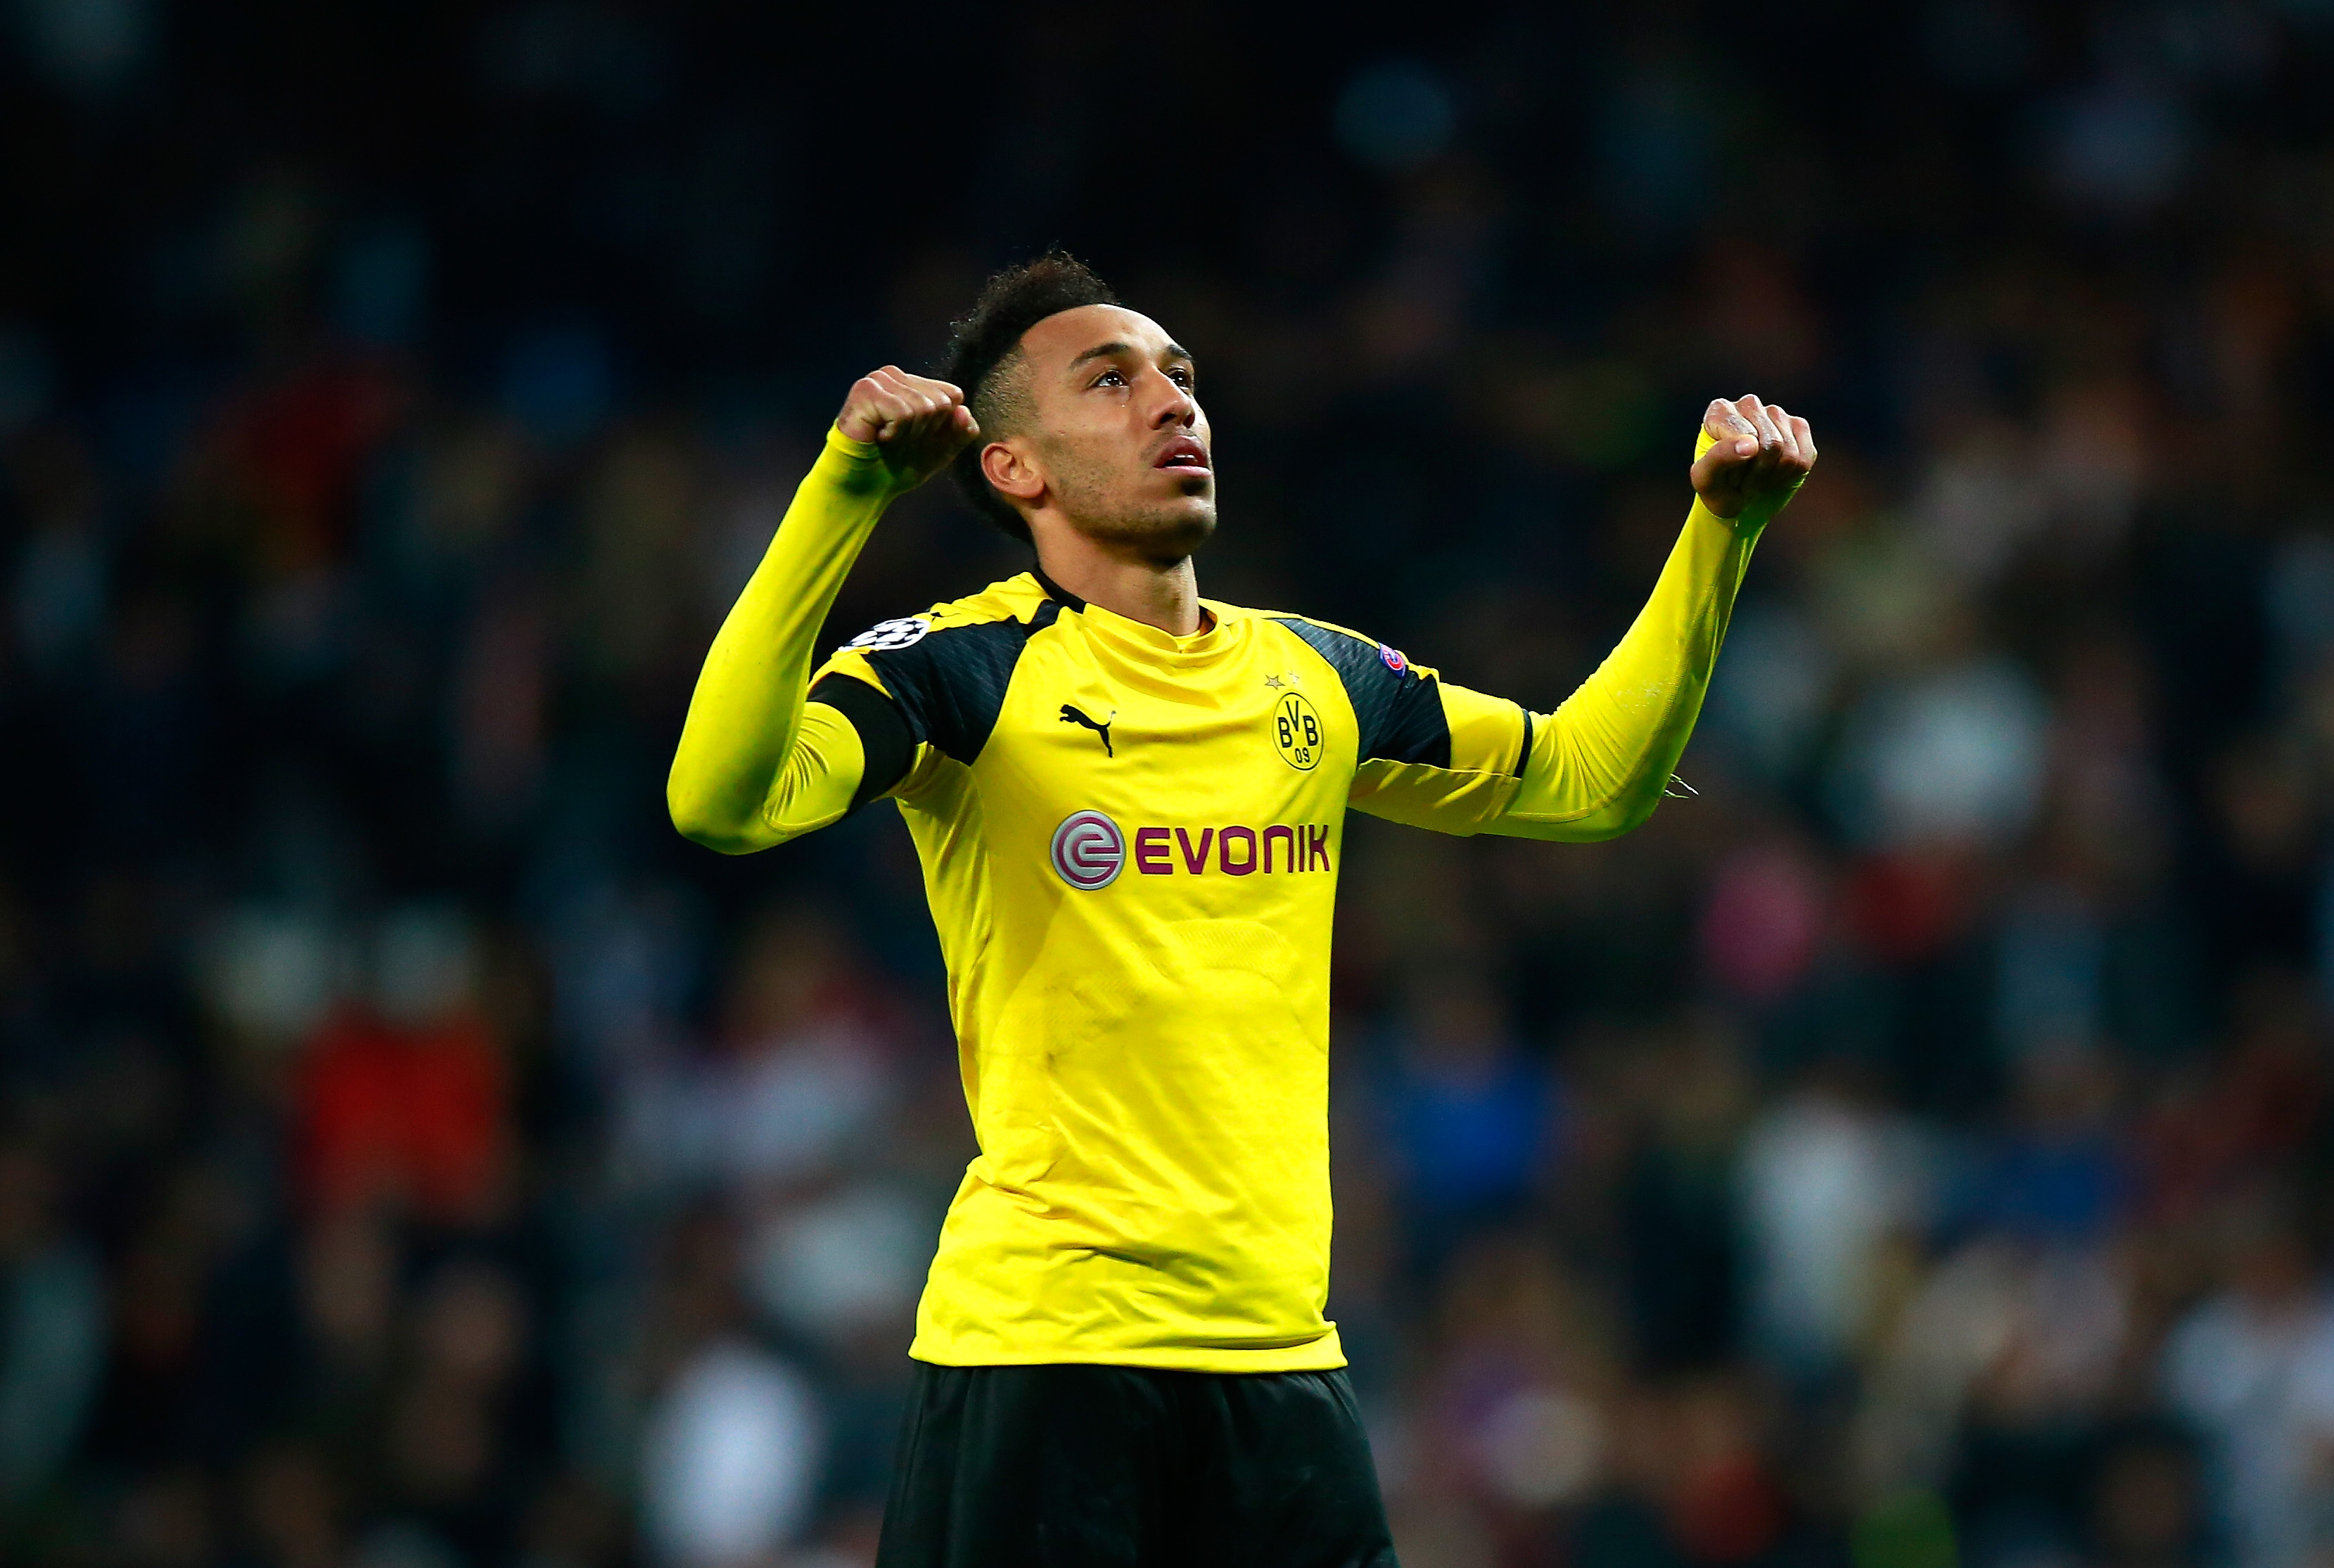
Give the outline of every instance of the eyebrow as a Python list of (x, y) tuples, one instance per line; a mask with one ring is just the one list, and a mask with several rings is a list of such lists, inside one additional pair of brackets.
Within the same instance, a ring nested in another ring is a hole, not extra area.
[[(1075, 357), (1069, 363), (1072, 370), (1091, 361), (1135, 351), (1133, 345), (1122, 341), (1114, 341), (1093, 347)], [(1171, 341), (1166, 347), (1166, 359), (1195, 363), (1190, 351), (1180, 345)]]

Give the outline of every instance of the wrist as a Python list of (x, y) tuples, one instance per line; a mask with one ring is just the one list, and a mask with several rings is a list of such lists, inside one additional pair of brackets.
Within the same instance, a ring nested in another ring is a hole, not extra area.
[(853, 449), (866, 452), (874, 451), (876, 445), (876, 426), (863, 418), (853, 417), (847, 412), (830, 424), (829, 435)]
[(1722, 530), (1736, 537), (1753, 538), (1761, 531), (1772, 515), (1773, 509), (1747, 505), (1732, 515), (1722, 514), (1711, 505), (1705, 498), (1696, 494), (1688, 522)]
[(873, 440), (858, 438), (846, 432), (841, 423), (830, 425), (825, 439), (826, 448), (854, 461), (873, 461), (881, 459), (881, 448)]
[(855, 493), (882, 493), (891, 496), (912, 487), (912, 482), (897, 473), (889, 463), (883, 447), (871, 440), (861, 440), (846, 433), (839, 423), (830, 426), (817, 467), (836, 483)]

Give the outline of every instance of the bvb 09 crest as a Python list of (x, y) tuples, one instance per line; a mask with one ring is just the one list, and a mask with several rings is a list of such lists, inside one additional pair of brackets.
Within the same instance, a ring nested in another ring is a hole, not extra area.
[(1304, 696), (1294, 691), (1284, 692), (1275, 707), (1271, 723), (1272, 735), (1277, 749), (1284, 761), (1300, 771), (1312, 771), (1320, 760), (1326, 737), (1319, 714)]

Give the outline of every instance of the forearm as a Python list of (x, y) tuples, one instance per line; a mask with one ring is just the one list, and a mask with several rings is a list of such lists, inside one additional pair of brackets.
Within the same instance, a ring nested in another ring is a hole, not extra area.
[(1697, 500), (1650, 600), (1610, 657), (1553, 715), (1535, 716), (1531, 746), (1514, 799), (1485, 832), (1541, 839), (1598, 840), (1624, 833), (1650, 817), (1691, 735), (1761, 521), (1720, 519)]
[[(764, 848), (841, 814), (833, 801), (840, 769), (856, 768), (858, 747), (848, 725), (821, 726), (805, 737), (804, 708), (816, 637), (854, 562), (899, 486), (878, 449), (830, 430), (825, 449), (804, 481), (755, 573), (725, 620), (701, 669), (668, 782), (668, 806), (677, 829), (696, 842), (732, 854)], [(846, 808), (857, 779), (840, 782), (840, 800)]]
[[(1705, 417), (1691, 476), (1697, 498), (1648, 603), (1601, 668), (1552, 715), (1536, 715), (1514, 704), (1442, 682), (1433, 670), (1387, 659), (1397, 682), (1390, 696), (1411, 703), (1395, 744), (1365, 743), (1349, 798), (1356, 811), (1444, 832), (1592, 842), (1628, 832), (1653, 813), (1692, 733), (1755, 540), (1766, 524), (1787, 505), (1816, 461), (1812, 433), (1805, 420), (1749, 397), (1712, 402)], [(1432, 691), (1438, 703), (1430, 718), (1417, 713), (1419, 697)], [(1373, 700), (1372, 713), (1391, 712), (1384, 700)]]

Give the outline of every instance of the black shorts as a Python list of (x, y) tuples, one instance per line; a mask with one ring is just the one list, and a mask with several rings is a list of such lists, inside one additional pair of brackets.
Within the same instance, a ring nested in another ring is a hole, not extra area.
[(1395, 1568), (1396, 1562), (1365, 1435), (1345, 1372), (1216, 1374), (1080, 1364), (959, 1368), (917, 1363), (884, 1518), (876, 1568)]

